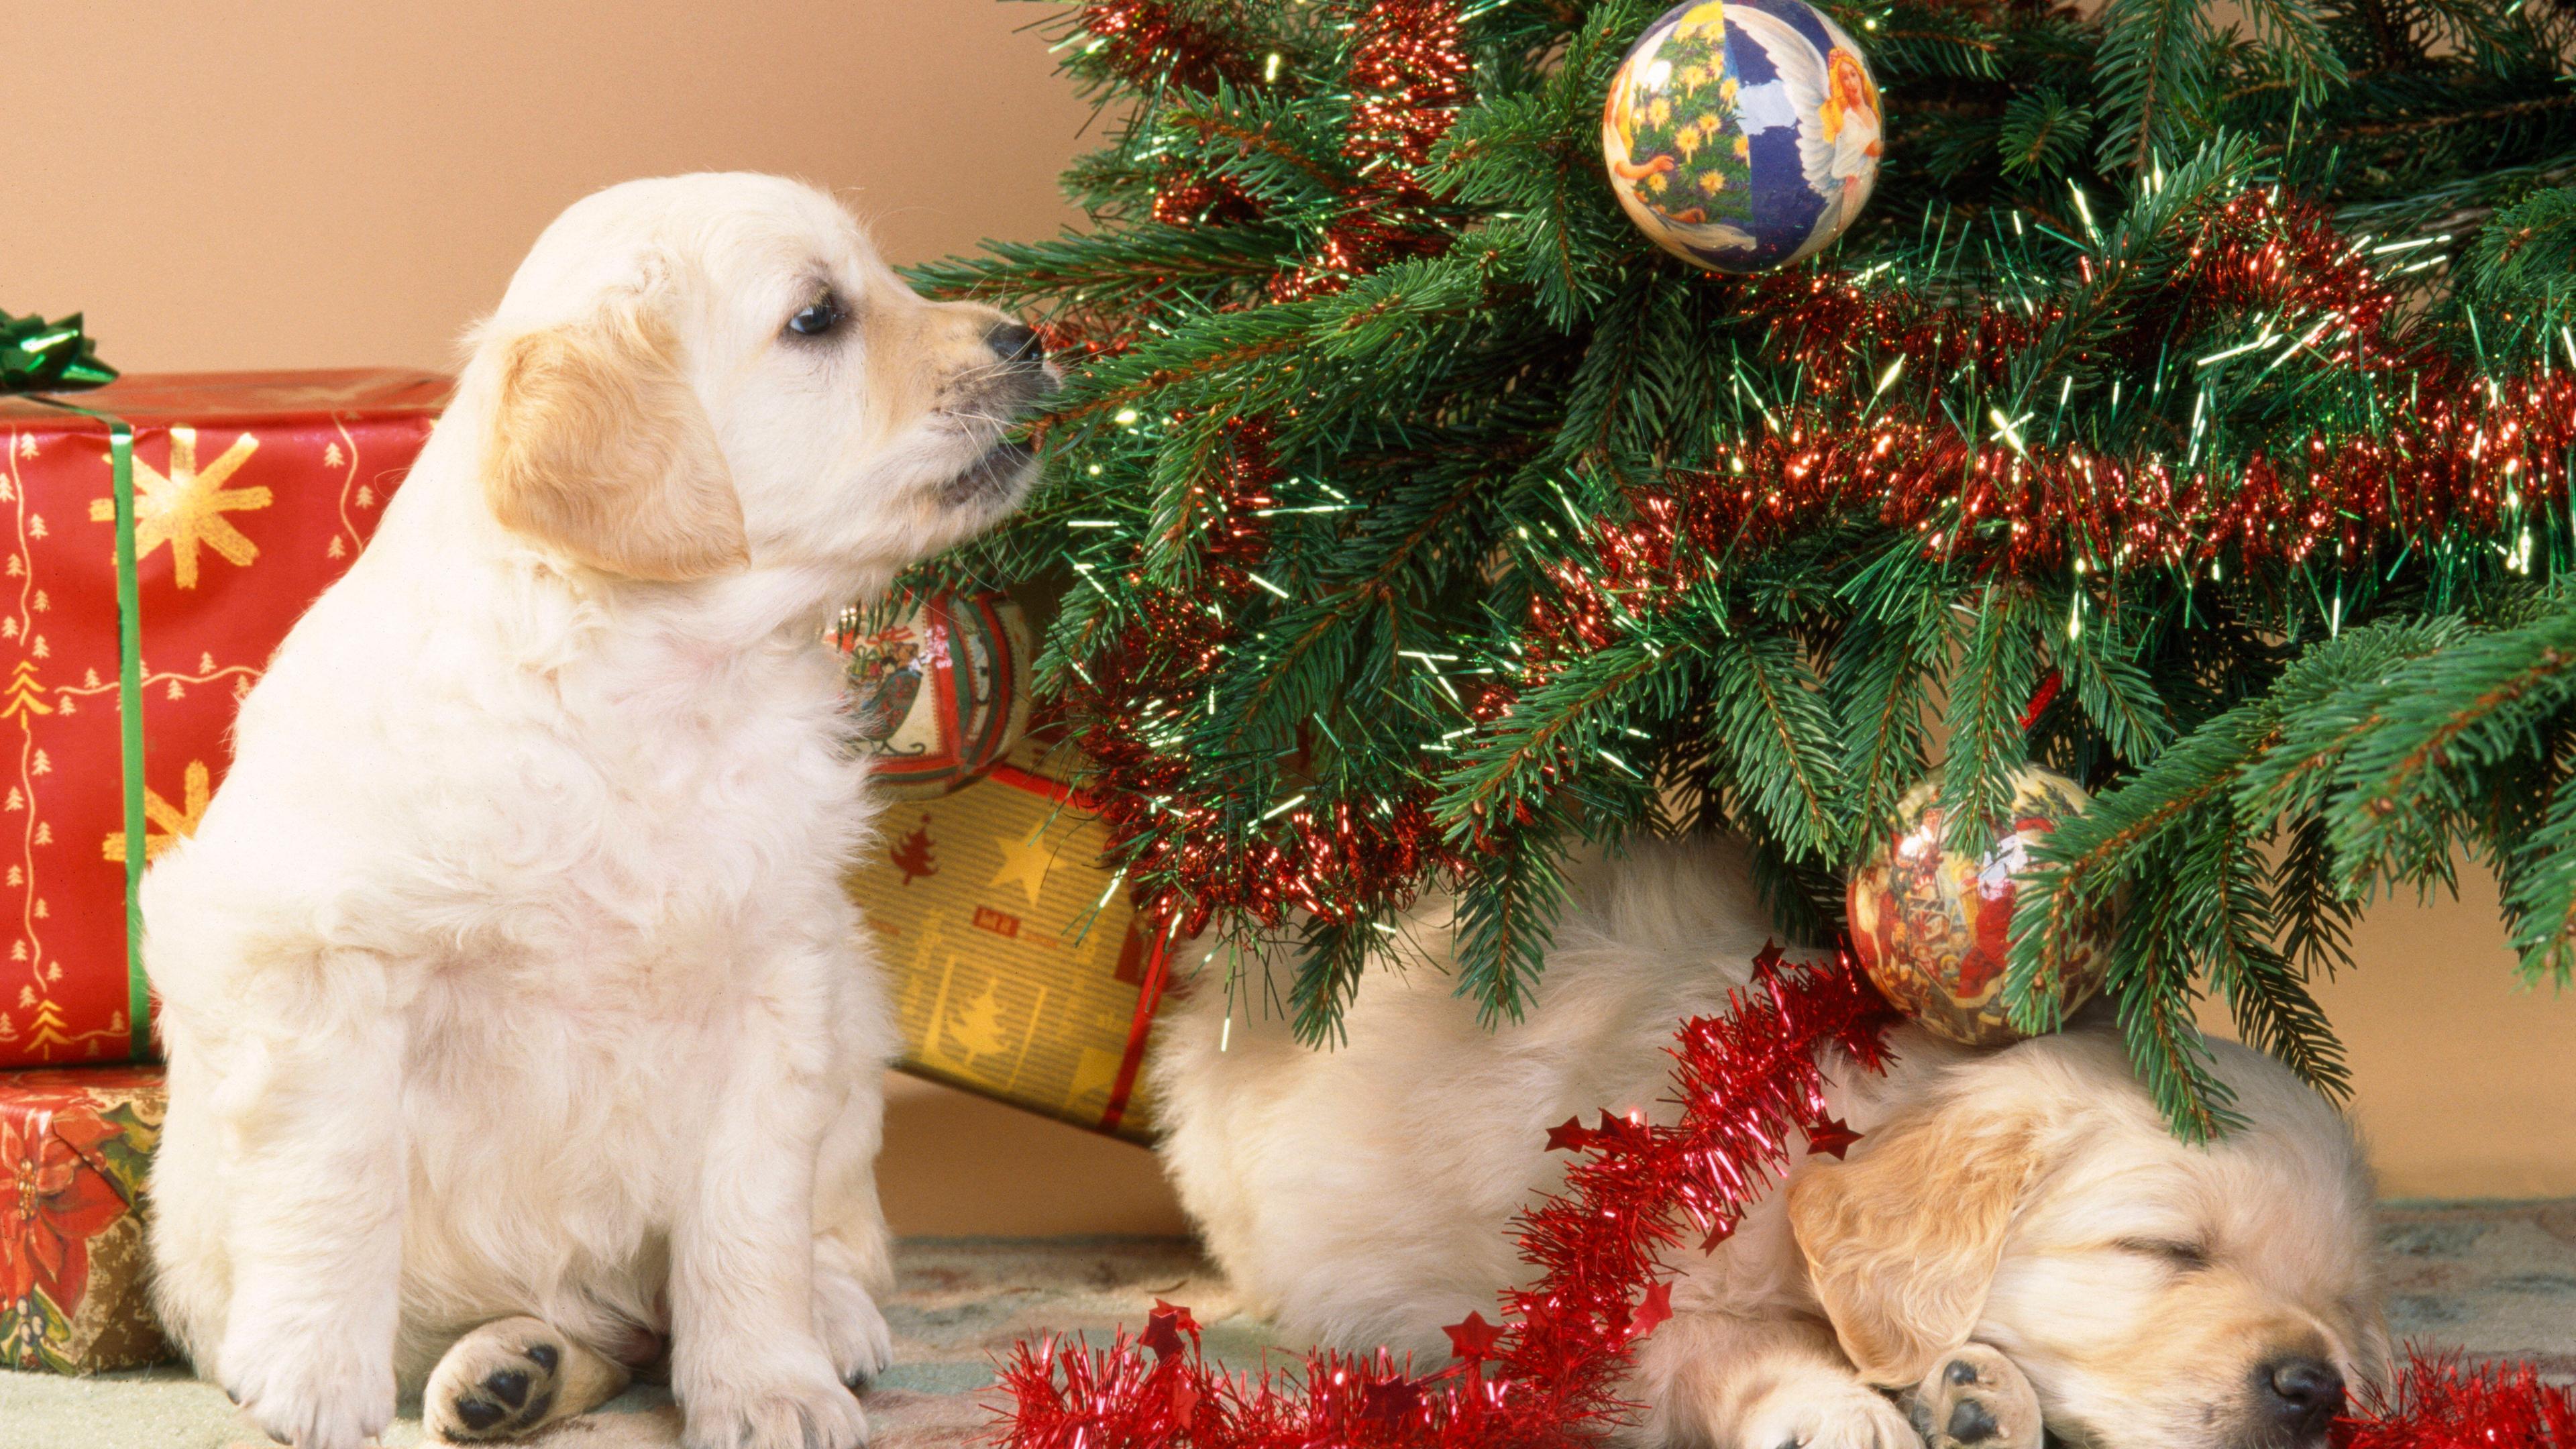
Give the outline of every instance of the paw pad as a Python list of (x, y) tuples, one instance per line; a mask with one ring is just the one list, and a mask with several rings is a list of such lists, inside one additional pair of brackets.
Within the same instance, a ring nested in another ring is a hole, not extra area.
[(2035, 1392), (2021, 1371), (1992, 1346), (1972, 1342), (1944, 1357), (1914, 1390), (1908, 1418), (1929, 1449), (2041, 1449), (2044, 1430)]
[(493, 1371), (481, 1383), (487, 1393), (514, 1409), (524, 1407), (529, 1386), (529, 1376), (525, 1371), (514, 1369)]
[[(434, 1442), (475, 1443), (509, 1440), (528, 1434), (548, 1423), (557, 1402), (557, 1373), (563, 1361), (560, 1345), (530, 1332), (497, 1332), (489, 1326), (459, 1343), (441, 1363), (426, 1393), (425, 1414)], [(530, 1328), (542, 1333), (543, 1325), (523, 1320)]]

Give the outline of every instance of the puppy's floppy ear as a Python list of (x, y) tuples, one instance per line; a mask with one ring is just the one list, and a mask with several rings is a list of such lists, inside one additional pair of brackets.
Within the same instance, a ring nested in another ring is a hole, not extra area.
[(1814, 1289), (1845, 1353), (1868, 1381), (1907, 1387), (1920, 1381), (1940, 1354), (1966, 1340), (1981, 1314), (2011, 1219), (2043, 1165), (2034, 1122), (2022, 1117), (1999, 1118), (1966, 1103), (1948, 1102), (1920, 1109), (1871, 1134), (1846, 1165), (1810, 1160), (1789, 1181), (1788, 1213)]
[(587, 320), (512, 337), (500, 344), (498, 389), (486, 440), (484, 482), (488, 503), (501, 524), (589, 567), (636, 579), (674, 581), (706, 576), (749, 560), (739, 499), (709, 420), (679, 368), (676, 338), (666, 323), (641, 302), (620, 301)]

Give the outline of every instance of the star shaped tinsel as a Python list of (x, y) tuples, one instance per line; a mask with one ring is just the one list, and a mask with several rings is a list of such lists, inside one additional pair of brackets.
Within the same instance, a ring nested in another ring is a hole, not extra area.
[(1450, 1339), (1455, 1357), (1473, 1362), (1490, 1357), (1503, 1332), (1501, 1326), (1487, 1322), (1479, 1312), (1471, 1312), (1467, 1319), (1459, 1324), (1444, 1326), (1443, 1331)]
[(1182, 1351), (1182, 1335), (1187, 1333), (1192, 1345), (1197, 1345), (1201, 1328), (1188, 1308), (1157, 1299), (1146, 1329), (1138, 1339), (1140, 1345), (1153, 1351), (1159, 1360), (1168, 1359)]
[(1844, 1158), (1849, 1147), (1859, 1141), (1861, 1135), (1840, 1118), (1829, 1116), (1806, 1131), (1808, 1147), (1812, 1154), (1829, 1155), (1839, 1160)]

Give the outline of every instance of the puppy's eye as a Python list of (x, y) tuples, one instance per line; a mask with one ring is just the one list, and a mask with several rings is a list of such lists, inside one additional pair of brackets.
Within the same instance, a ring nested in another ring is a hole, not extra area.
[(844, 320), (845, 314), (837, 297), (827, 293), (791, 316), (786, 325), (786, 330), (796, 335), (808, 337), (823, 336), (835, 330)]
[(2209, 1254), (2201, 1244), (2179, 1240), (2151, 1239), (2126, 1239), (2116, 1244), (2121, 1251), (2158, 1260), (2180, 1271), (2195, 1271), (2209, 1267)]

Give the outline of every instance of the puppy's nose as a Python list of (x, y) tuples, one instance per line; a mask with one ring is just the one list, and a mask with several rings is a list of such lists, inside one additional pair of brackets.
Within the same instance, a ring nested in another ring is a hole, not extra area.
[(1017, 322), (1005, 320), (992, 327), (984, 336), (989, 349), (1006, 363), (1035, 366), (1044, 362), (1046, 354), (1042, 341), (1034, 330)]
[(2340, 1373), (2330, 1364), (2310, 1357), (2291, 1357), (2272, 1361), (2259, 1370), (2266, 1406), (2278, 1421), (2300, 1433), (2321, 1432), (2344, 1407), (2345, 1385)]

